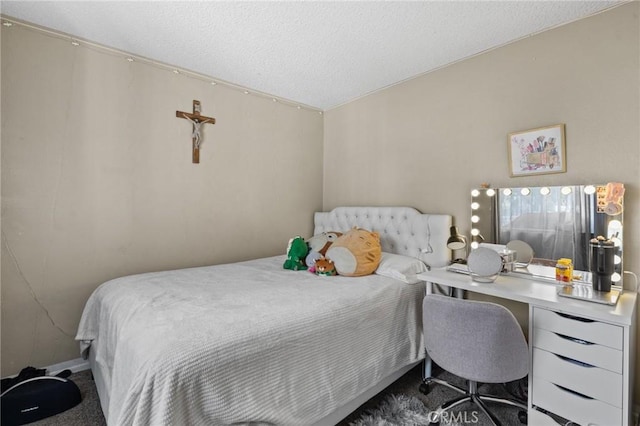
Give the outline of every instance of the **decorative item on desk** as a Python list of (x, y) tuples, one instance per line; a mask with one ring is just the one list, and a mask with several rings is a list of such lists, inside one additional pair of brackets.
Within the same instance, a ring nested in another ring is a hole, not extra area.
[(519, 240), (510, 240), (506, 245), (507, 249), (515, 251), (516, 255), (516, 262), (525, 265), (523, 266), (528, 266), (532, 260), (534, 256), (534, 251), (532, 247), (527, 243), (523, 241)]
[(615, 216), (621, 214), (623, 211), (623, 197), (625, 190), (623, 183), (613, 182), (608, 182), (605, 187), (599, 186), (597, 189), (597, 203), (598, 211), (606, 214), (610, 216)]
[(499, 253), (503, 263), (502, 272), (512, 272), (515, 268), (515, 264), (517, 256), (517, 252), (513, 250), (507, 248), (500, 252)]
[[(447, 242), (447, 246), (452, 252), (452, 256), (454, 259), (451, 263), (466, 263), (467, 247), (467, 240), (463, 235), (459, 234), (458, 230), (456, 226), (450, 226), (450, 236)], [(455, 258), (455, 250), (465, 250), (465, 259), (459, 258)]]
[(556, 281), (560, 283), (572, 283), (573, 279), (573, 267), (572, 260), (567, 258), (562, 258), (557, 261), (555, 269), (555, 273)]
[(468, 257), (467, 262), (468, 267), (473, 280), (479, 282), (483, 282), (487, 283), (494, 282), (503, 268), (503, 260), (500, 254), (496, 251), (492, 249), (484, 247), (480, 247), (471, 251)]
[(615, 245), (613, 241), (600, 236), (590, 240), (590, 257), (589, 262), (592, 275), (592, 283), (593, 289), (597, 291), (608, 292), (611, 290), (612, 276), (614, 272), (614, 263)]

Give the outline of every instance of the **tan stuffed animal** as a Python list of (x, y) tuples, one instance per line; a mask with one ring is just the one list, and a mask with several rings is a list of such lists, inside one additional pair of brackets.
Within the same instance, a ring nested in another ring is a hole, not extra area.
[(380, 262), (381, 256), (381, 247), (378, 233), (369, 231), (364, 229), (354, 228), (335, 240), (326, 253), (326, 258), (332, 260), (339, 275), (350, 276), (360, 276), (372, 274), (377, 268)]

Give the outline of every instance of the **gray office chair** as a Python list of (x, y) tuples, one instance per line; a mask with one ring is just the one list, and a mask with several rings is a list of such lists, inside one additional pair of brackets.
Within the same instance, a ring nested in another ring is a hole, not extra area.
[[(464, 394), (439, 406), (430, 416), (430, 421), (435, 424), (442, 418), (445, 411), (466, 402), (475, 403), (480, 409), (496, 426), (500, 425), (500, 421), (488, 409), (484, 401), (507, 404), (527, 411), (527, 405), (514, 399), (496, 397), (478, 393), (478, 383), (502, 383), (511, 382), (525, 377), (529, 370), (529, 355), (528, 346), (519, 324), (511, 312), (503, 306), (494, 303), (466, 300), (430, 294), (423, 299), (423, 325), (426, 350), (431, 359), (443, 369), (468, 381), (468, 386), (466, 390), (442, 380), (430, 377), (426, 379), (420, 390), (427, 393), (432, 383), (440, 384)], [(520, 420), (526, 423), (526, 411), (518, 413)]]

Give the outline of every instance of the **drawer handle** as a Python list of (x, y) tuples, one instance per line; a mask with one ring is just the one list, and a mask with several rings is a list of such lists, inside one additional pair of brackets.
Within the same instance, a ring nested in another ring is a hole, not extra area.
[(584, 399), (592, 400), (595, 399), (586, 395), (567, 388), (563, 386), (558, 385), (554, 383), (551, 383), (555, 386), (564, 391), (575, 395)]
[(563, 360), (574, 364), (583, 367), (589, 368), (593, 368), (596, 366), (586, 363), (572, 359), (568, 357), (557, 354), (554, 353), (555, 356)]
[(596, 321), (591, 319), (576, 316), (564, 313), (557, 312), (553, 312), (560, 316), (569, 319), (587, 323), (592, 323)]
[(594, 345), (595, 343), (580, 339), (572, 337), (562, 334), (554, 332), (557, 336), (563, 339), (571, 341), (575, 343), (581, 344), (584, 345)]

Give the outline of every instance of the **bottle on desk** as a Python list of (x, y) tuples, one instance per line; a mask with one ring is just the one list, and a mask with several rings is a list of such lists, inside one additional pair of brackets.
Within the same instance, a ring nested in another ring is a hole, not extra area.
[(562, 258), (557, 261), (555, 271), (556, 281), (560, 283), (567, 284), (571, 284), (573, 279), (573, 269), (572, 260), (567, 258)]

